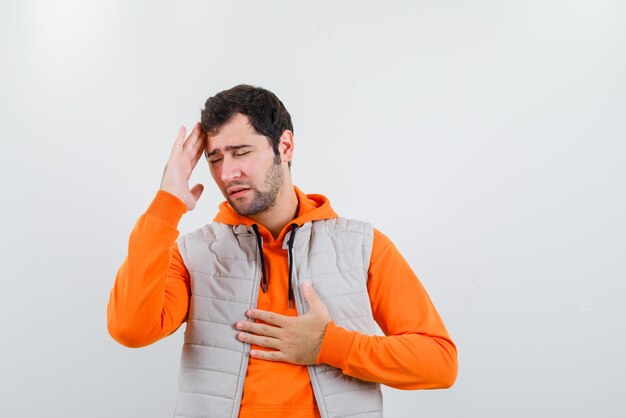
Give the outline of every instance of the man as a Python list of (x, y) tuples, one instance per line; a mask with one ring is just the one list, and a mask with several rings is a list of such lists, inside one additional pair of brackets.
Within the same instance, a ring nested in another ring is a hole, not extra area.
[[(115, 340), (129, 347), (142, 347), (170, 334), (186, 321), (185, 342), (182, 352), (179, 393), (175, 416), (196, 417), (382, 417), (381, 383), (401, 390), (451, 387), (457, 372), (456, 349), (421, 283), (389, 239), (366, 223), (337, 217), (326, 196), (304, 193), (291, 183), (290, 169), (294, 151), (293, 127), (289, 113), (273, 92), (241, 84), (207, 99), (200, 121), (186, 139), (184, 127), (179, 132), (164, 172), (159, 192), (130, 235), (128, 257), (120, 267), (108, 306), (108, 330)], [(193, 209), (203, 190), (203, 185), (188, 186), (189, 177), (204, 152), (213, 178), (225, 198), (213, 223), (178, 239), (177, 224), (185, 212)], [(386, 336), (375, 336), (375, 320)]]

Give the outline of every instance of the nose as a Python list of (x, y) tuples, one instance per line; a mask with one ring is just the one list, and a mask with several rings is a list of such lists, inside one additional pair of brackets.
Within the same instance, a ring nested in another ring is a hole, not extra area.
[(222, 162), (221, 173), (221, 178), (222, 182), (228, 183), (233, 181), (241, 176), (241, 171), (238, 162), (228, 156), (225, 156)]

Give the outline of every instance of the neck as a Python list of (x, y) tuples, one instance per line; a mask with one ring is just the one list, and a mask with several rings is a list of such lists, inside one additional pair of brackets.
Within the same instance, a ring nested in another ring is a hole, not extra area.
[(275, 239), (277, 238), (284, 227), (291, 221), (296, 218), (298, 211), (298, 199), (292, 184), (286, 181), (277, 196), (275, 205), (266, 211), (250, 216), (251, 219), (267, 228)]

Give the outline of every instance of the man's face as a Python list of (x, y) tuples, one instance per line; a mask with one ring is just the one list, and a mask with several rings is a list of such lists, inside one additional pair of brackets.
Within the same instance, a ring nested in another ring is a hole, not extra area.
[(271, 145), (266, 137), (257, 133), (250, 123), (247, 116), (237, 113), (231, 120), (222, 126), (217, 134), (207, 136), (207, 152), (210, 170), (213, 178), (230, 205), (241, 215), (248, 216), (260, 213), (273, 207), (280, 189), (284, 182), (283, 168), (280, 163), (280, 158), (276, 157)]

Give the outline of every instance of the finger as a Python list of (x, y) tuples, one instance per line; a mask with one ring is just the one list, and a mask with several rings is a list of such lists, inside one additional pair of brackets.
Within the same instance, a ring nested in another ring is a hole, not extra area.
[(205, 146), (205, 142), (202, 134), (201, 136), (197, 142), (193, 152), (195, 152), (192, 159), (192, 166), (195, 167), (195, 166), (201, 157), (203, 153)]
[(181, 150), (185, 140), (186, 128), (182, 125), (179, 129), (175, 142), (172, 149), (172, 154), (176, 151)]
[(318, 311), (322, 309), (326, 309), (324, 304), (319, 297), (308, 280), (305, 280), (302, 285), (302, 292), (304, 297), (310, 308), (310, 311)]
[(272, 312), (255, 309), (252, 309), (247, 312), (247, 316), (250, 318), (260, 320), (267, 323), (281, 327), (282, 327), (286, 324), (289, 317)]
[(184, 151), (187, 153), (193, 154), (195, 148), (201, 133), (200, 123), (196, 123), (193, 128), (190, 134), (187, 138), (184, 144)]
[(273, 351), (255, 350), (251, 350), (250, 355), (255, 358), (264, 360), (273, 361), (278, 361), (287, 362), (287, 358), (285, 354), (280, 351)]
[(280, 344), (279, 340), (275, 338), (264, 336), (259, 336), (243, 332), (240, 332), (237, 336), (238, 340), (246, 343), (268, 348), (278, 349)]
[(192, 187), (190, 191), (196, 201), (198, 201), (204, 189), (204, 186), (201, 184), (196, 184), (196, 185)]
[(237, 322), (236, 328), (242, 331), (262, 336), (267, 336), (277, 338), (280, 336), (280, 328), (268, 324), (262, 323), (258, 323), (243, 321)]
[(191, 138), (191, 137), (199, 135), (199, 134), (201, 131), (201, 126), (200, 122), (196, 122), (193, 126), (192, 130), (191, 130), (190, 134), (187, 139)]

